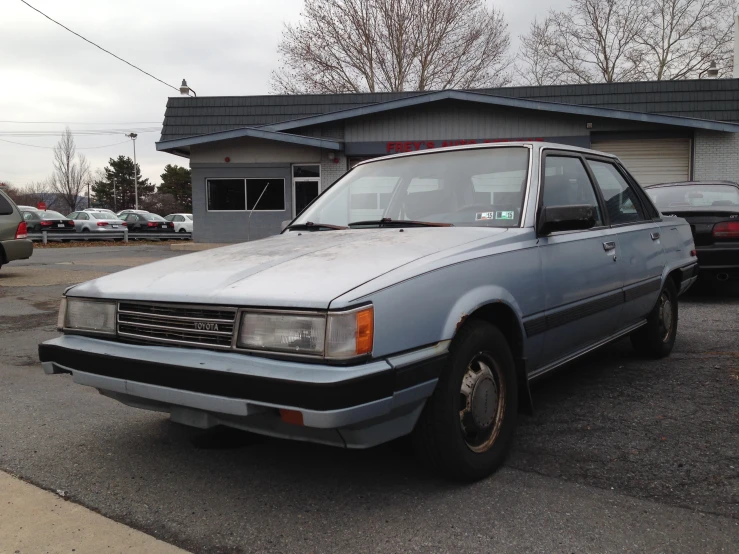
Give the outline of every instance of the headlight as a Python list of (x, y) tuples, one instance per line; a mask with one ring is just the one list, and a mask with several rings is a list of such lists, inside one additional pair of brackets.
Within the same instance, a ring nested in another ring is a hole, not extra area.
[(347, 359), (371, 353), (373, 345), (373, 307), (366, 306), (351, 311), (325, 314), (294, 314), (274, 312), (243, 312), (238, 337), (237, 346), (244, 349), (317, 356), (335, 359)]
[(244, 312), (242, 317), (238, 341), (238, 347), (249, 349), (312, 355), (322, 355), (324, 350), (326, 319), (324, 315), (318, 314), (295, 315), (263, 312)]
[(65, 330), (87, 331), (96, 333), (115, 334), (116, 328), (116, 303), (72, 298), (67, 298), (62, 303), (60, 311), (59, 322)]

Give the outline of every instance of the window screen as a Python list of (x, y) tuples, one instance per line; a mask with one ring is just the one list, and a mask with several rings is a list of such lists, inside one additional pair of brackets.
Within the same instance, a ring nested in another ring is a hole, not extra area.
[(207, 179), (208, 211), (242, 211), (246, 209), (246, 200), (245, 179)]
[(285, 211), (284, 179), (274, 179), (246, 179), (247, 210), (264, 211), (274, 210), (277, 211)]
[(643, 212), (635, 193), (612, 163), (589, 160), (589, 164), (604, 198), (611, 223), (615, 225), (640, 221), (645, 219)]

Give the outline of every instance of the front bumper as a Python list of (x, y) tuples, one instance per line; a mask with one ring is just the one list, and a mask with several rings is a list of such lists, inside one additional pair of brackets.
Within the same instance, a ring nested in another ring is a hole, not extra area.
[[(356, 366), (341, 367), (281, 361), (234, 353), (167, 347), (126, 344), (86, 337), (66, 335), (38, 345), (40, 359), (46, 373), (71, 373), (76, 383), (94, 387), (104, 394), (129, 405), (146, 409), (169, 412), (175, 421), (203, 428), (226, 425), (269, 435), (364, 449), (411, 432), (427, 398), (432, 393), (445, 362), (448, 343), (442, 343), (407, 354)], [(286, 424), (280, 417), (280, 410), (300, 411), (304, 425)]]

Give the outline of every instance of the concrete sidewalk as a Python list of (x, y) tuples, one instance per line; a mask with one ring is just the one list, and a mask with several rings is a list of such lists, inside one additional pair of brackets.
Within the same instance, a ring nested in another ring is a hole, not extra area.
[(59, 553), (92, 554), (107, 553), (186, 554), (185, 551), (158, 540), (148, 535), (115, 522), (72, 502), (66, 501), (59, 496), (24, 482), (4, 472), (0, 472), (0, 554), (54, 554)]

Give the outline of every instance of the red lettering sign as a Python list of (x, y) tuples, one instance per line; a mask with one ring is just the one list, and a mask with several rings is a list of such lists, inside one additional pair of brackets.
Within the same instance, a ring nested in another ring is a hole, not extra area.
[(40, 210), (45, 211), (47, 208), (46, 203), (42, 201), (39, 201), (37, 205), (37, 209)]

